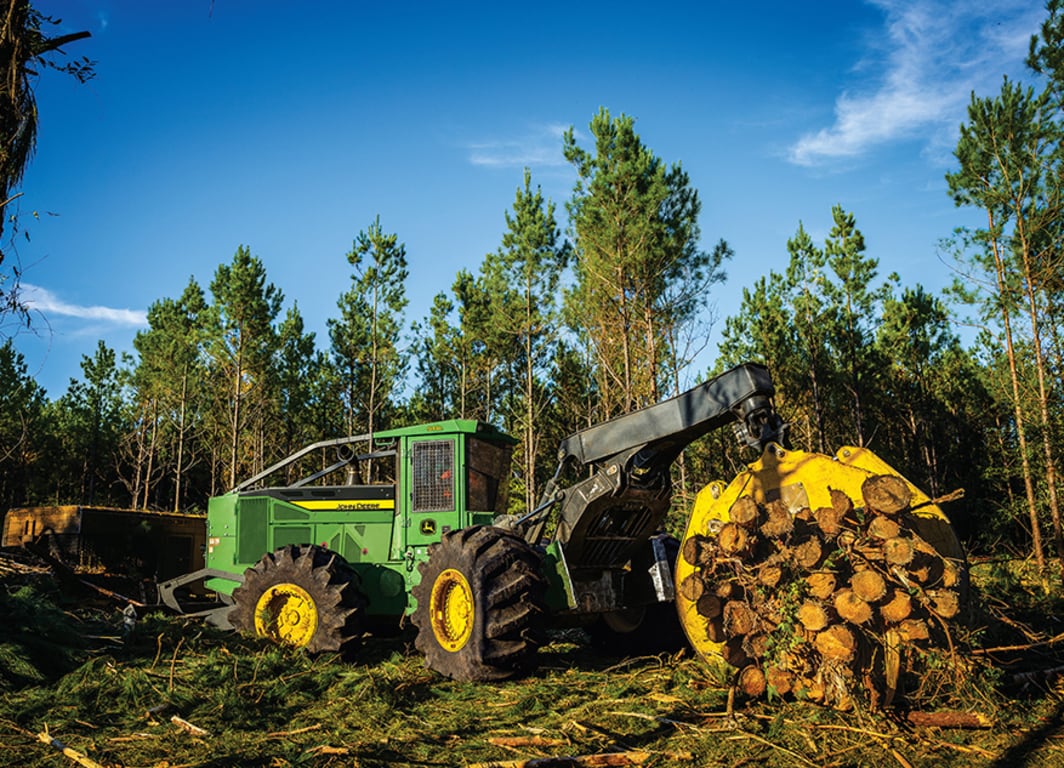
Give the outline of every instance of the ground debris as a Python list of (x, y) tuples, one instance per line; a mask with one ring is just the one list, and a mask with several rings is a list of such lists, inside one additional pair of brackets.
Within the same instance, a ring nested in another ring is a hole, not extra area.
[(177, 726), (181, 729), (197, 737), (206, 737), (210, 735), (207, 730), (195, 725), (176, 715), (171, 716), (171, 723)]
[(39, 741), (54, 748), (74, 762), (86, 768), (104, 768), (104, 766), (88, 757), (84, 754), (67, 746), (49, 734), (47, 727), (42, 731), (36, 735)]
[(642, 765), (646, 763), (653, 757), (652, 753), (640, 750), (632, 750), (624, 752), (616, 752), (577, 756), (562, 756), (499, 761), (493, 761), (471, 764), (466, 768), (562, 768), (568, 766), (573, 766), (579, 768), (608, 768), (625, 766)]

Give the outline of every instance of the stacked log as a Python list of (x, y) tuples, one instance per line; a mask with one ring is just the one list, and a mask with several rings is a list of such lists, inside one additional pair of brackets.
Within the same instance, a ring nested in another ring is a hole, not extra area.
[(681, 555), (695, 569), (678, 587), (706, 622), (706, 637), (720, 646), (725, 661), (738, 668), (737, 687), (748, 696), (791, 695), (845, 709), (854, 705), (855, 683), (881, 676), (887, 635), (906, 644), (925, 644), (959, 612), (964, 563), (946, 559), (919, 535), (910, 507), (912, 498), (908, 484), (900, 476), (878, 475), (865, 480), (859, 500), (832, 489), (830, 507), (789, 511), (778, 499), (761, 505), (748, 495), (737, 499), (716, 535), (696, 535), (685, 541)]

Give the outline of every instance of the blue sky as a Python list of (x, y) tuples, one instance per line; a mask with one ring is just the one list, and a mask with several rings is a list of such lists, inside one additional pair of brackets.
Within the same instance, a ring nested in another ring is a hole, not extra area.
[[(852, 211), (882, 272), (938, 290), (951, 280), (937, 244), (958, 225), (979, 223), (976, 213), (955, 209), (943, 181), (971, 92), (996, 94), (1003, 76), (1027, 78), (1022, 59), (1044, 13), (1040, 0), (902, 0), (735, 3), (575, 3), (287, 2), (239, 0), (36, 0), (39, 9), (63, 20), (61, 31), (91, 30), (92, 38), (68, 46), (68, 54), (95, 59), (97, 77), (86, 86), (46, 71), (37, 88), (41, 132), (18, 206), (31, 239), (17, 246), (27, 298), (34, 305), (34, 330), (14, 337), (30, 371), (54, 398), (60, 396), (98, 340), (127, 351), (151, 301), (179, 295), (192, 275), (206, 288), (216, 268), (246, 243), (325, 346), (325, 325), (351, 275), (345, 257), (354, 237), (376, 218), (406, 245), (410, 271), (407, 323), (424, 317), (435, 293), (449, 288), (458, 269), (476, 270), (485, 254), (498, 248), (524, 166), (563, 215), (576, 176), (561, 155), (561, 131), (572, 125), (588, 147), (587, 125), (600, 106), (633, 116), (644, 143), (668, 163), (681, 162), (702, 198), (701, 228), (706, 248), (724, 237), (737, 253), (713, 299), (721, 318), (737, 311), (743, 287), (786, 263), (786, 243), (801, 221), (818, 242), (826, 236), (834, 203)], [(709, 366), (723, 322), (717, 323), (701, 368)]]

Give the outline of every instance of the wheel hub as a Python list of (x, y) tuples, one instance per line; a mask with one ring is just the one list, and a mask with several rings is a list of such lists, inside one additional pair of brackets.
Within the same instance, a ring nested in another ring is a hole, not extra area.
[(295, 647), (303, 647), (310, 643), (317, 629), (318, 623), (318, 612), (317, 607), (308, 592), (298, 585), (290, 583), (282, 583), (272, 586), (264, 591), (257, 603), (255, 613), (255, 629), (257, 634), (279, 643)]
[(465, 646), (472, 634), (475, 617), (475, 611), (472, 591), (468, 582), (462, 573), (454, 569), (447, 569), (438, 576), (433, 585), (430, 597), (430, 612), (432, 629), (439, 646), (450, 652), (456, 652)]

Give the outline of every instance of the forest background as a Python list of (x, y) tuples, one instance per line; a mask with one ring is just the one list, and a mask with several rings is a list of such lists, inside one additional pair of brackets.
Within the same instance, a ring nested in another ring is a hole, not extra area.
[[(734, 254), (725, 240), (705, 249), (699, 224), (702, 201), (678, 158), (661, 159), (641, 138), (632, 117), (602, 108), (583, 132), (570, 127), (560, 145), (578, 180), (567, 200), (550, 201), (526, 168), (505, 217), (505, 232), (496, 249), (462, 271), (424, 308), (408, 302), (408, 261), (402, 235), (370, 213), (347, 254), (351, 275), (321, 338), (308, 330), (300, 313), (249, 246), (239, 245), (231, 259), (153, 302), (129, 356), (101, 341), (62, 396), (48, 397), (9, 337), (0, 346), (0, 509), (27, 504), (75, 503), (182, 511), (204, 510), (207, 499), (313, 440), (447, 418), (474, 418), (494, 423), (518, 437), (510, 497), (514, 513), (530, 508), (553, 470), (557, 440), (572, 431), (676, 394), (692, 380), (692, 364), (704, 356), (714, 300)], [(744, 288), (739, 311), (726, 318), (716, 361), (696, 379), (750, 359), (770, 366), (795, 446), (829, 452), (844, 444), (867, 445), (935, 497), (963, 487), (966, 496), (947, 511), (975, 550), (1012, 546), (1045, 567), (1046, 556), (1064, 557), (1058, 494), (1058, 460), (1064, 444), (1064, 343), (1061, 332), (1064, 285), (1064, 4), (1053, 0), (1030, 46), (1031, 86), (1005, 78), (998, 92), (973, 93), (947, 182), (957, 209), (977, 213), (986, 225), (958, 228), (944, 250), (959, 279), (942, 294), (885, 273), (868, 251), (856, 213), (841, 205), (821, 214), (829, 235), (818, 242), (800, 222), (785, 245), (790, 263)], [(33, 85), (41, 67), (55, 68), (83, 82), (93, 76), (92, 61), (66, 57), (59, 46), (81, 44), (24, 3), (14, 0), (3, 32), (2, 155), (5, 255), (23, 232), (13, 206), (33, 148)], [(677, 469), (676, 524), (702, 484), (733, 475), (745, 458), (726, 431), (691, 445)], [(5, 337), (32, 320), (15, 259), (1, 261)], [(962, 342), (958, 324), (978, 329)]]

